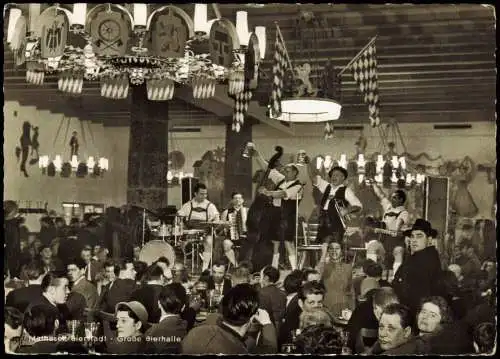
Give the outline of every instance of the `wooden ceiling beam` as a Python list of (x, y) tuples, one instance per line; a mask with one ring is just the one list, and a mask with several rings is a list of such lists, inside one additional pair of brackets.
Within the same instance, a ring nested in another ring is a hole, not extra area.
[(436, 4), (415, 5), (409, 4), (384, 5), (350, 4), (276, 4), (270, 3), (261, 8), (249, 8), (241, 5), (221, 4), (219, 6), (222, 16), (232, 19), (235, 17), (235, 12), (239, 10), (246, 10), (249, 14), (249, 19), (267, 20), (267, 17), (276, 19), (297, 16), (300, 11), (312, 11), (315, 15), (334, 20), (338, 23), (344, 24), (349, 23), (360, 25), (371, 23), (378, 23), (382, 20), (396, 22), (402, 19), (415, 18), (421, 21), (437, 19), (444, 17), (448, 19), (453, 19), (481, 17), (490, 15), (492, 11), (478, 6), (463, 4), (458, 5)]

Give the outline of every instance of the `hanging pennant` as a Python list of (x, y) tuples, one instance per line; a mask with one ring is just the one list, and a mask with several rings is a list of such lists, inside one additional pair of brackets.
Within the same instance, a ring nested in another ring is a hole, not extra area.
[(128, 97), (129, 87), (129, 81), (127, 75), (122, 75), (111, 78), (101, 78), (101, 96), (112, 99), (124, 99)]
[(174, 84), (173, 80), (167, 79), (151, 79), (146, 81), (147, 90), (147, 94), (148, 100), (153, 101), (165, 101), (173, 99), (174, 89)]

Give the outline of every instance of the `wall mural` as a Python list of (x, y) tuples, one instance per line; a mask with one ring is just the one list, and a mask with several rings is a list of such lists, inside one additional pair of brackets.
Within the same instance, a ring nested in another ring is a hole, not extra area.
[(209, 199), (219, 208), (223, 208), (225, 204), (222, 203), (223, 199), (224, 181), (225, 148), (223, 147), (217, 146), (217, 148), (204, 153), (200, 160), (196, 161), (193, 165), (194, 172), (194, 176), (207, 186)]
[[(25, 177), (29, 177), (27, 169), (26, 164), (29, 163), (29, 165), (34, 165), (38, 164), (39, 158), (39, 130), (38, 126), (32, 126), (30, 122), (24, 121), (21, 130), (21, 135), (19, 141), (19, 146), (16, 146), (15, 151), (16, 158), (18, 163), (20, 162), (20, 170), (24, 175)], [(17, 111), (14, 111), (14, 117), (17, 117)], [(29, 161), (28, 163), (28, 157), (31, 157)], [(33, 130), (33, 136), (31, 134)]]

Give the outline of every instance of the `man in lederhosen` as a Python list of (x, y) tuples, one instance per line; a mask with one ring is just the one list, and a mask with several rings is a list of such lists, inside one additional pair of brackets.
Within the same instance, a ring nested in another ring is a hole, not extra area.
[[(207, 187), (201, 183), (197, 183), (194, 188), (194, 198), (184, 204), (178, 212), (178, 215), (184, 217), (187, 228), (192, 229), (206, 229), (208, 221), (209, 222), (219, 221), (219, 212), (214, 204), (207, 199), (208, 193)], [(207, 235), (204, 243), (203, 262), (203, 270), (208, 269), (212, 255), (211, 251), (213, 240), (212, 235)]]
[[(294, 247), (296, 224), (296, 214), (297, 198), (301, 196), (302, 183), (297, 179), (299, 172), (298, 168), (294, 164), (289, 164), (283, 168), (283, 174), (276, 169), (271, 169), (269, 173), (269, 178), (275, 185), (275, 190), (259, 189), (260, 193), (270, 198), (271, 200), (267, 207), (265, 212), (267, 228), (263, 228), (262, 231), (273, 243), (273, 251), (272, 266), (278, 269), (279, 263), (279, 251), (280, 243), (283, 242), (285, 246), (292, 270), (297, 269), (297, 260)], [(258, 151), (255, 150), (256, 157), (259, 164), (262, 168), (267, 168), (267, 163)]]
[(319, 226), (317, 236), (317, 242), (323, 242), (322, 249), (321, 261), (325, 261), (327, 252), (328, 243), (334, 241), (342, 244), (345, 230), (338, 212), (335, 206), (335, 201), (338, 205), (340, 210), (340, 215), (344, 217), (351, 213), (359, 212), (362, 208), (362, 204), (351, 189), (345, 185), (348, 174), (347, 170), (339, 166), (335, 166), (330, 170), (328, 174), (330, 181), (329, 183), (318, 175), (312, 177), (312, 182), (322, 194), (320, 205)]

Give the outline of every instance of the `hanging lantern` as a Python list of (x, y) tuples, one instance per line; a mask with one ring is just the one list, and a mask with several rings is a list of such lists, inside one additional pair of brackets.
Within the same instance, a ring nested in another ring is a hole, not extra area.
[(124, 99), (128, 97), (129, 83), (127, 75), (121, 75), (119, 76), (106, 78), (102, 78), (101, 83), (101, 96), (112, 99)]
[(79, 163), (76, 173), (76, 177), (80, 178), (84, 178), (88, 173), (88, 169), (86, 163)]
[(173, 80), (167, 79), (153, 79), (151, 80), (147, 80), (146, 84), (147, 88), (147, 96), (148, 100), (155, 101), (164, 101), (173, 99), (174, 90), (175, 86)]
[(51, 161), (47, 167), (47, 175), (50, 177), (54, 177), (56, 173), (56, 168), (53, 162), (52, 163)]
[(68, 162), (64, 162), (62, 166), (60, 175), (62, 176), (60, 177), (66, 178), (70, 177), (72, 170), (71, 164)]
[(58, 83), (58, 90), (66, 93), (75, 94), (81, 94), (83, 87), (83, 74), (76, 74), (68, 71), (63, 73), (59, 78)]
[(245, 80), (244, 71), (241, 69), (231, 69), (229, 73), (228, 84), (229, 84), (228, 91), (229, 95), (235, 95), (240, 93), (244, 91), (244, 78)]

